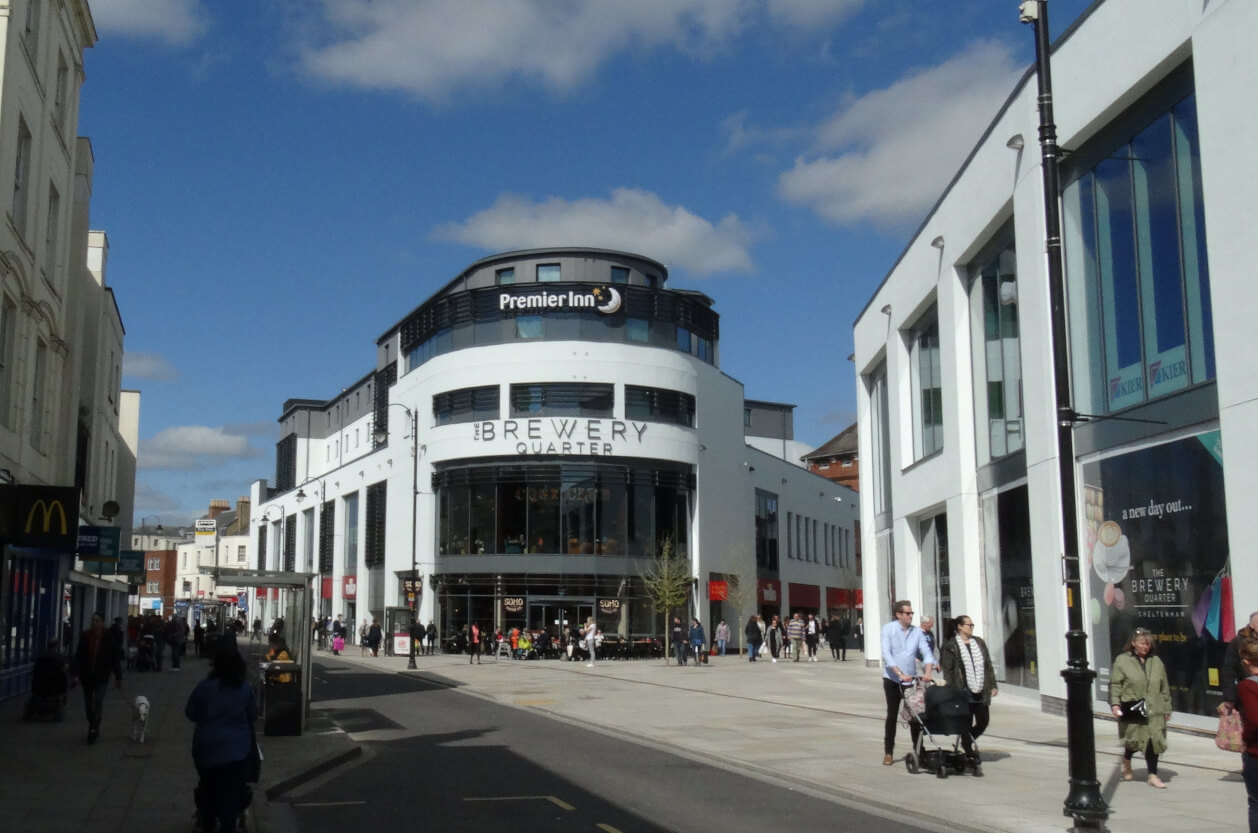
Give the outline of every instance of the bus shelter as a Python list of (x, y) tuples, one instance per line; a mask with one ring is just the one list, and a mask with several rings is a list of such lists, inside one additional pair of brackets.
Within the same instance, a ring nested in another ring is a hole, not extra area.
[(249, 569), (215, 568), (213, 572), (216, 585), (246, 587), (279, 591), (279, 610), (285, 622), (284, 636), (292, 660), (301, 666), (301, 720), (303, 728), (308, 717), (312, 674), (313, 649), (311, 624), (315, 600), (313, 584), (318, 574)]

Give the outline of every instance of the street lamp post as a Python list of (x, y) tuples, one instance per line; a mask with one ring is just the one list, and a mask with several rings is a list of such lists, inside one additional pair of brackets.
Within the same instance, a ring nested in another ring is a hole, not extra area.
[(1082, 825), (1095, 826), (1107, 818), (1109, 813), (1097, 779), (1092, 706), (1092, 682), (1096, 676), (1087, 661), (1087, 637), (1083, 622), (1076, 505), (1073, 430), (1079, 416), (1072, 407), (1068, 359), (1064, 277), (1061, 248), (1058, 161), (1060, 156), (1053, 114), (1049, 28), (1047, 0), (1024, 0), (1020, 5), (1020, 22), (1033, 24), (1035, 38), (1047, 264), (1050, 304), (1062, 521), (1062, 539), (1068, 623), (1067, 642), (1067, 666), (1061, 673), (1067, 689), (1067, 722), (1070, 789), (1062, 811)]
[[(409, 602), (411, 617), (408, 639), (409, 651), (408, 670), (417, 670), (415, 649), (416, 605), (417, 588), (422, 588), (422, 583), (417, 583), (417, 536), (418, 514), (418, 457), (419, 453), (418, 430), (418, 410), (395, 402), (389, 405), (399, 407), (406, 413), (410, 420), (412, 464), (412, 510), (411, 561)], [(385, 442), (388, 437), (387, 428), (378, 428), (372, 433), (376, 442)]]

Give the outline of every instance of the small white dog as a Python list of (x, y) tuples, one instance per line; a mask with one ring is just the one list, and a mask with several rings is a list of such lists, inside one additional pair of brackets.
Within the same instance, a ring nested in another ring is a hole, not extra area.
[(145, 739), (150, 710), (149, 700), (141, 694), (133, 699), (133, 716), (132, 739), (139, 743), (144, 743)]

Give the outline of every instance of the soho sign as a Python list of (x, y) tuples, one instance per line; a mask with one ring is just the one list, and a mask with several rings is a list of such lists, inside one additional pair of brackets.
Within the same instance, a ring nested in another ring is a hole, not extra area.
[(599, 287), (587, 292), (568, 291), (564, 292), (546, 292), (523, 294), (500, 293), (499, 299), (500, 311), (513, 310), (576, 309), (593, 309), (604, 314), (613, 314), (621, 308), (622, 300), (620, 292), (613, 287)]
[(558, 418), (533, 418), (519, 420), (483, 421), (474, 424), (474, 441), (484, 443), (513, 442), (516, 454), (585, 454), (593, 456), (613, 456), (618, 447), (632, 443), (641, 444), (648, 427), (645, 423), (617, 420)]

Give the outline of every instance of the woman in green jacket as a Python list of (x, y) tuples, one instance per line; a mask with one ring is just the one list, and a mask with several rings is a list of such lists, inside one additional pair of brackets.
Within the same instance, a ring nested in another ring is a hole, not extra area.
[[(1137, 628), (1124, 650), (1115, 660), (1110, 677), (1110, 700), (1112, 712), (1118, 720), (1119, 734), (1126, 750), (1120, 766), (1123, 780), (1132, 781), (1132, 755), (1138, 751), (1144, 751), (1148, 772), (1147, 781), (1153, 788), (1164, 789), (1166, 785), (1157, 775), (1157, 759), (1167, 748), (1166, 723), (1172, 712), (1168, 678), (1164, 664), (1153, 652), (1153, 633), (1143, 628)], [(1144, 704), (1145, 717), (1132, 712), (1130, 707), (1142, 700)]]
[(970, 695), (971, 729), (960, 737), (973, 774), (981, 775), (979, 754), (974, 747), (974, 742), (986, 729), (990, 721), (989, 709), (991, 700), (998, 692), (993, 663), (988, 648), (983, 640), (973, 634), (974, 622), (970, 617), (963, 615), (955, 618), (956, 635), (942, 647), (940, 660), (945, 684), (950, 688), (967, 691)]

